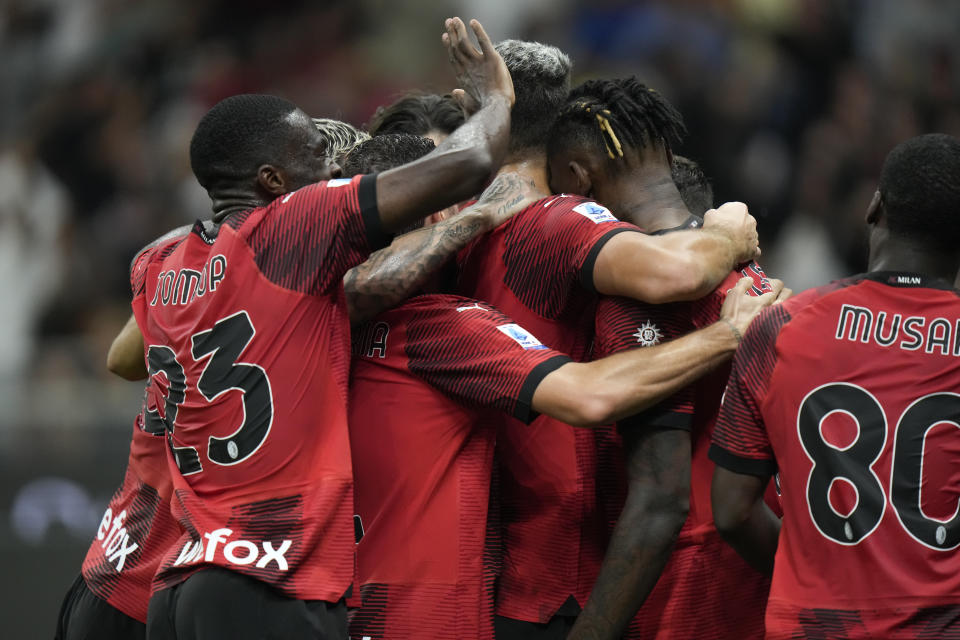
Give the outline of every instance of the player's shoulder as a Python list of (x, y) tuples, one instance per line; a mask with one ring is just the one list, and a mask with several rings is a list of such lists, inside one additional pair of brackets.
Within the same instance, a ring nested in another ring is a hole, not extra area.
[(274, 220), (277, 216), (289, 218), (300, 212), (313, 211), (314, 206), (327, 202), (332, 203), (340, 200), (356, 190), (362, 179), (367, 176), (359, 175), (352, 178), (339, 178), (310, 184), (276, 198), (264, 207), (263, 220)]
[(131, 262), (130, 269), (132, 274), (138, 269), (144, 268), (150, 263), (162, 260), (168, 256), (187, 238), (190, 233), (199, 229), (202, 233), (206, 231), (205, 223), (199, 221), (176, 228), (162, 235), (141, 248), (134, 256)]
[(571, 194), (559, 194), (543, 198), (532, 204), (530, 208), (545, 217), (580, 216), (596, 224), (604, 222), (618, 222), (617, 218), (606, 207), (592, 199)]

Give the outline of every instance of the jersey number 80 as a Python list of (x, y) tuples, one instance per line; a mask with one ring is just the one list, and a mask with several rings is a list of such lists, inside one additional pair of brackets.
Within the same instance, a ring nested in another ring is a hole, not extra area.
[[(880, 403), (871, 393), (859, 386), (847, 383), (830, 383), (813, 390), (804, 399), (798, 412), (797, 429), (802, 447), (813, 464), (808, 477), (806, 494), (810, 517), (821, 534), (838, 544), (854, 546), (871, 534), (881, 522), (887, 501), (883, 485), (873, 469), (887, 442), (887, 417)], [(910, 536), (931, 549), (950, 550), (960, 546), (960, 507), (948, 521), (927, 517), (921, 506), (924, 449), (928, 432), (936, 424), (949, 423), (960, 429), (960, 395), (952, 393), (934, 393), (915, 400), (901, 415), (894, 432), (889, 490), (891, 505), (900, 523)], [(822, 432), (823, 421), (834, 412), (843, 412), (852, 417), (858, 425), (858, 434), (852, 443), (842, 448), (826, 442)], [(856, 504), (847, 515), (840, 514), (830, 503), (829, 493), (833, 483), (841, 479), (847, 480), (856, 490)]]

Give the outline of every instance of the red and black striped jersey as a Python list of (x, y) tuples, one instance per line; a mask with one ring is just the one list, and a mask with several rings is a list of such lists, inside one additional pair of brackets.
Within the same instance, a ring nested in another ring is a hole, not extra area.
[(379, 316), (354, 333), (350, 396), (350, 431), (354, 470), (355, 506), (363, 535), (357, 549), (359, 582), (363, 604), (352, 616), (350, 637), (388, 640), (406, 638), (492, 638), (494, 568), (485, 560), (487, 516), (497, 419), (502, 411), (526, 423), (531, 416), (532, 395), (544, 377), (570, 359), (544, 346), (530, 333), (488, 304), (450, 295), (419, 296)]
[(154, 589), (169, 587), (202, 566), (217, 565), (262, 580), (290, 597), (338, 601), (351, 585), (354, 569), (352, 482), (347, 425), (347, 386), (349, 371), (349, 325), (341, 280), (348, 269), (365, 259), (376, 241), (384, 242), (376, 209), (375, 175), (312, 184), (261, 207), (229, 216), (213, 237), (198, 224), (185, 238), (143, 252), (133, 267), (134, 309), (141, 332), (157, 410), (144, 412), (146, 431), (168, 433), (168, 460), (174, 486), (172, 512), (186, 531), (163, 559)]
[[(706, 454), (730, 368), (726, 364), (653, 407), (616, 425), (619, 430), (661, 428), (690, 430), (692, 451), (689, 514), (680, 532), (672, 554), (655, 587), (633, 621), (626, 638), (670, 638), (679, 637), (714, 638), (737, 637), (746, 639), (762, 636), (764, 608), (769, 582), (721, 541), (714, 525), (710, 501), (710, 487), (714, 466)], [(596, 313), (596, 358), (632, 349), (647, 347), (673, 340), (718, 321), (727, 292), (744, 276), (755, 282), (749, 294), (758, 296), (772, 289), (760, 265), (752, 262), (735, 269), (714, 291), (698, 301), (655, 305), (623, 298), (601, 298)], [(612, 527), (623, 508), (626, 481), (621, 440), (613, 428), (596, 429), (600, 455), (598, 484), (605, 489), (598, 494), (598, 502)], [(698, 582), (709, 579), (709, 589)]]
[(845, 279), (801, 294), (763, 312), (750, 328), (736, 357), (709, 455), (716, 463), (735, 472), (766, 476), (778, 470), (784, 514), (766, 617), (767, 637), (920, 638), (960, 638), (960, 434), (956, 433), (960, 420), (960, 297), (950, 284), (912, 273), (874, 272)]
[[(571, 427), (543, 415), (523, 430), (507, 424), (498, 435), (497, 455), (499, 459), (504, 539), (504, 568), (498, 583), (497, 613), (510, 618), (544, 623), (558, 612), (576, 614), (586, 600), (603, 560), (605, 527), (597, 514), (595, 502), (596, 449), (591, 431)], [(584, 198), (560, 194), (536, 202), (487, 235), (475, 240), (459, 255), (460, 276), (458, 293), (494, 304), (549, 346), (579, 361), (588, 358), (593, 337), (593, 317), (597, 296), (593, 286), (593, 270), (598, 254), (609, 239), (622, 232), (640, 232), (636, 226), (618, 221), (605, 207)]]
[[(162, 434), (144, 432), (142, 412), (134, 422), (128, 463), (122, 485), (111, 498), (83, 563), (81, 571), (88, 588), (98, 596), (131, 618), (146, 622), (152, 580), (163, 556), (183, 533), (170, 511), (172, 486), (166, 458), (166, 442)], [(148, 389), (147, 398), (153, 397)]]

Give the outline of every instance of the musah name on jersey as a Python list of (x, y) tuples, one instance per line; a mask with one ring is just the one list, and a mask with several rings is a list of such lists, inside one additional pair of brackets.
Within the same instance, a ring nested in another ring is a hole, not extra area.
[(909, 351), (921, 351), (930, 354), (938, 353), (942, 355), (955, 356), (960, 355), (960, 320), (951, 321), (941, 317), (934, 318), (918, 315), (906, 316), (849, 304), (843, 304), (838, 319), (835, 339), (854, 342), (871, 343), (887, 348), (893, 346)]

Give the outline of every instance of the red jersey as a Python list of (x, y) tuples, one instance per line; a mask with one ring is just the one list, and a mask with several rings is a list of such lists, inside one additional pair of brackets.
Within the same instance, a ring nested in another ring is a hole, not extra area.
[(350, 634), (352, 638), (394, 639), (417, 638), (479, 639), (493, 637), (493, 569), (485, 534), (496, 428), (500, 411), (527, 422), (533, 395), (542, 378), (570, 359), (546, 347), (524, 329), (493, 308), (476, 300), (444, 295), (417, 297), (373, 320), (353, 336), (354, 358), (350, 391), (350, 428), (354, 467), (355, 503), (363, 534), (357, 548), (359, 583), (364, 605), (352, 616)]
[(286, 595), (300, 599), (338, 601), (352, 582), (354, 566), (352, 483), (346, 413), (349, 360), (349, 326), (341, 281), (346, 271), (369, 255), (374, 232), (380, 240), (373, 175), (310, 185), (273, 201), (267, 206), (230, 215), (213, 238), (198, 224), (186, 237), (144, 252), (134, 264), (134, 310), (144, 339), (146, 359), (159, 410), (145, 413), (147, 429), (166, 428), (170, 447), (168, 458), (174, 487), (173, 513), (186, 531), (164, 558), (153, 587), (163, 588), (179, 582), (196, 569), (211, 565), (237, 571), (265, 582)]
[[(689, 514), (678, 536), (674, 550), (655, 587), (632, 622), (627, 638), (762, 638), (764, 608), (770, 581), (745, 563), (734, 550), (720, 539), (712, 518), (710, 487), (714, 466), (706, 454), (730, 368), (726, 364), (648, 410), (618, 423), (618, 429), (673, 428), (691, 430), (691, 482)], [(726, 292), (745, 276), (755, 281), (750, 295), (760, 295), (771, 290), (762, 268), (753, 261), (734, 271), (710, 294), (697, 301), (654, 305), (623, 298), (601, 298), (596, 315), (596, 358), (666, 342), (713, 324), (719, 319)], [(622, 508), (626, 481), (619, 435), (611, 428), (596, 430), (603, 474), (616, 474), (616, 481), (603, 481), (612, 491), (598, 498), (608, 521), (615, 523)], [(603, 455), (612, 459), (603, 463)]]
[(960, 299), (951, 286), (914, 273), (871, 272), (803, 293), (763, 312), (750, 328), (736, 356), (710, 453), (717, 464), (736, 472), (764, 476), (779, 470), (784, 515), (766, 616), (767, 637), (896, 638), (960, 638), (960, 435), (956, 432), (960, 421)]
[[(515, 619), (544, 623), (557, 613), (576, 615), (587, 599), (603, 558), (605, 529), (595, 509), (596, 448), (592, 434), (541, 415), (525, 430), (506, 425), (498, 435), (504, 542), (504, 567), (498, 583), (496, 614)], [(618, 221), (606, 208), (578, 196), (563, 195), (546, 198), (533, 204), (490, 233), (472, 242), (460, 255), (459, 293), (494, 304), (548, 345), (580, 362), (588, 357), (593, 335), (593, 315), (597, 297), (593, 287), (593, 269), (597, 255), (609, 239), (620, 232), (640, 232), (635, 226)]]
[[(181, 535), (182, 531), (170, 512), (171, 480), (166, 458), (166, 443), (163, 433), (150, 433), (145, 430), (142, 412), (134, 422), (129, 459), (123, 483), (110, 500), (82, 566), (81, 572), (89, 590), (131, 618), (146, 622), (151, 583), (163, 556)], [(148, 388), (147, 399), (154, 397)]]

